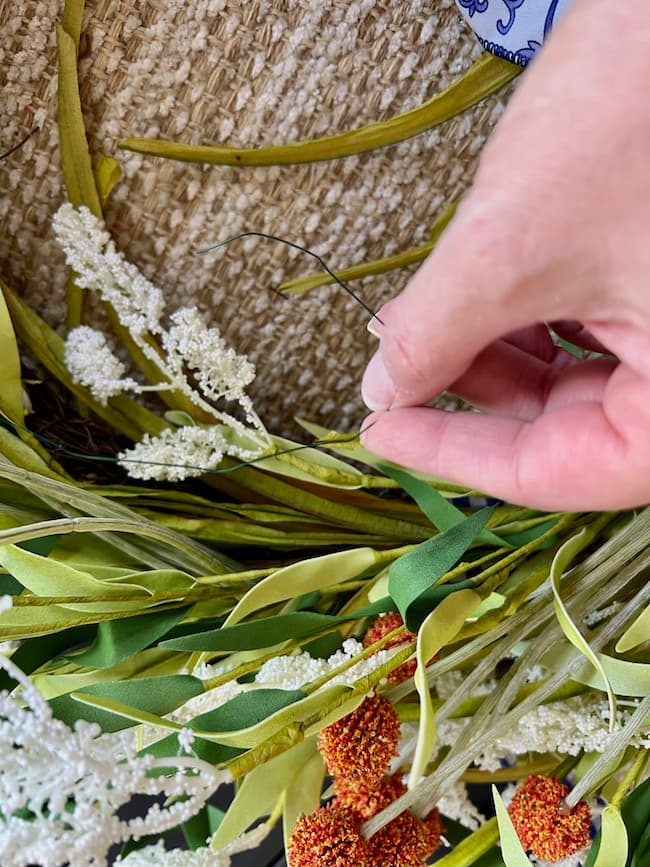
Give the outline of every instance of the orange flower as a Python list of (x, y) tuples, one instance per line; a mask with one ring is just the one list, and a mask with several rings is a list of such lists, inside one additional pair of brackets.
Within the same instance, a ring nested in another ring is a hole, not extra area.
[[(366, 632), (363, 639), (363, 647), (368, 647), (399, 627), (404, 626), (404, 622), (399, 612), (389, 612), (376, 618)], [(411, 659), (396, 668), (388, 674), (387, 679), (393, 683), (400, 683), (414, 675), (417, 667), (416, 659)], [(385, 649), (399, 646), (417, 641), (417, 635), (405, 629), (392, 638), (384, 645)], [(430, 660), (428, 664), (438, 659), (437, 655)]]
[(348, 809), (329, 805), (319, 808), (309, 815), (303, 815), (298, 819), (288, 843), (287, 854), (289, 867), (371, 867), (375, 866), (369, 858), (369, 847), (367, 842), (360, 834), (361, 819)]
[(329, 773), (338, 778), (364, 781), (371, 785), (376, 783), (389, 767), (391, 759), (397, 755), (397, 746), (400, 735), (400, 724), (395, 710), (387, 700), (379, 696), (368, 696), (356, 710), (323, 729), (319, 735), (318, 748), (322, 754)]
[(427, 834), (427, 839), (430, 850), (429, 854), (433, 854), (439, 847), (442, 841), (442, 836), (445, 830), (439, 811), (435, 808), (422, 820)]
[(517, 790), (508, 809), (511, 820), (524, 849), (529, 850), (538, 858), (554, 863), (579, 851), (589, 843), (591, 818), (589, 806), (582, 800), (571, 810), (565, 805), (565, 799), (570, 789), (555, 778), (532, 774)]
[(337, 778), (335, 804), (347, 807), (364, 820), (373, 817), (406, 791), (406, 787), (399, 777), (395, 776), (384, 776), (375, 784), (369, 784), (363, 781), (346, 778)]
[(369, 839), (369, 863), (376, 867), (425, 867), (426, 860), (432, 852), (430, 845), (430, 836), (424, 823), (410, 812), (406, 811), (399, 815)]

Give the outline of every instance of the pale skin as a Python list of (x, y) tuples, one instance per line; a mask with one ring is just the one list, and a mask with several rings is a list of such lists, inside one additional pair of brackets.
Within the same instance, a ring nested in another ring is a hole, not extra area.
[[(547, 510), (612, 510), (650, 502), (650, 14), (646, 0), (576, 0), (527, 72), (484, 151), (473, 186), (435, 250), (400, 295), (385, 305), (370, 326), (381, 342), (364, 376), (363, 395), (373, 414), (362, 424), (364, 445), (386, 458), (516, 503)], [(481, 408), (482, 413), (449, 413), (424, 406), (446, 388)], [(586, 348), (606, 350), (607, 357), (580, 361), (555, 346), (545, 325), (548, 321), (562, 337)]]

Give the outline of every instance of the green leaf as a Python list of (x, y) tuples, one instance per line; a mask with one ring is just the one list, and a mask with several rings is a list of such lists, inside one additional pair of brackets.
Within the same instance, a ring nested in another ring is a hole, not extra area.
[(632, 854), (631, 867), (646, 867), (650, 862), (650, 824), (648, 824)]
[(123, 620), (107, 621), (99, 624), (94, 642), (88, 649), (74, 656), (73, 661), (78, 665), (102, 669), (114, 665), (153, 644), (181, 621), (189, 609), (184, 607), (170, 610), (141, 615)]
[[(83, 694), (112, 700), (157, 716), (161, 716), (172, 711), (193, 697), (203, 692), (204, 688), (201, 681), (189, 675), (173, 675), (165, 677), (139, 678), (127, 681), (103, 683), (84, 687)], [(78, 718), (98, 723), (103, 731), (112, 732), (128, 727), (132, 724), (125, 718), (98, 707), (93, 707), (75, 700), (72, 695), (62, 695), (48, 702), (54, 715), (71, 727)]]
[(311, 738), (298, 744), (289, 750), (256, 767), (245, 777), (216, 834), (213, 845), (218, 849), (227, 845), (259, 818), (268, 814), (284, 790), (288, 788), (304, 766), (316, 753), (316, 738)]
[[(82, 626), (70, 629), (65, 629), (59, 632), (42, 637), (26, 640), (13, 652), (11, 659), (25, 674), (29, 675), (42, 665), (55, 658), (60, 654), (91, 639), (95, 631), (94, 626)], [(0, 674), (0, 690), (9, 689), (14, 682), (7, 672), (3, 670)], [(5, 592), (0, 583), (0, 593)]]
[(500, 835), (502, 854), (506, 867), (530, 867), (530, 862), (524, 850), (513, 826), (510, 817), (498, 791), (496, 786), (492, 785), (492, 791)]
[(234, 625), (255, 611), (278, 602), (290, 599), (313, 590), (317, 590), (352, 579), (377, 564), (377, 554), (373, 549), (364, 547), (300, 561), (278, 570), (250, 589), (234, 609), (226, 621), (226, 626)]
[[(389, 592), (410, 631), (416, 631), (426, 615), (442, 598), (461, 589), (472, 587), (472, 582), (468, 581), (435, 586), (436, 582), (455, 565), (483, 529), (495, 509), (491, 507), (482, 510), (424, 543), (392, 563), (389, 569)], [(416, 604), (427, 591), (431, 591), (426, 600), (429, 611), (420, 609)]]
[(338, 625), (343, 618), (310, 612), (297, 612), (263, 618), (237, 625), (172, 639), (162, 642), (160, 646), (176, 650), (199, 651), (237, 651), (257, 649), (269, 647), (289, 639), (300, 640), (331, 627)]
[(618, 653), (624, 653), (650, 640), (650, 605), (648, 605), (625, 631), (616, 644), (615, 649)]
[(610, 730), (612, 730), (616, 719), (616, 698), (599, 657), (592, 649), (571, 618), (563, 602), (560, 592), (560, 580), (562, 575), (574, 558), (592, 538), (588, 528), (583, 528), (580, 532), (565, 542), (558, 551), (553, 560), (550, 573), (550, 581), (553, 593), (555, 612), (563, 632), (567, 638), (589, 661), (601, 677), (607, 692), (610, 711)]
[(628, 840), (626, 827), (618, 807), (610, 804), (603, 809), (600, 836), (600, 847), (592, 867), (626, 867), (628, 853)]
[(164, 140), (130, 137), (119, 146), (137, 152), (178, 160), (237, 166), (291, 164), (334, 159), (394, 144), (431, 128), (458, 114), (498, 90), (521, 72), (521, 68), (493, 56), (486, 54), (465, 73), (444, 90), (416, 108), (385, 121), (372, 123), (354, 130), (305, 142), (297, 142), (286, 145), (249, 149), (215, 146), (188, 145)]
[[(435, 527), (442, 533), (466, 520), (466, 515), (429, 484), (411, 474), (383, 463), (377, 465), (379, 470), (396, 481), (412, 498)], [(477, 541), (499, 547), (509, 544), (490, 531), (484, 529), (477, 537)]]
[(417, 744), (409, 779), (409, 787), (413, 789), (424, 773), (431, 756), (436, 737), (436, 731), (433, 706), (426, 675), (426, 666), (435, 654), (455, 637), (467, 618), (480, 602), (480, 596), (472, 590), (460, 590), (441, 601), (437, 607), (426, 619), (419, 630), (417, 644), (417, 667), (415, 675), (415, 684), (420, 700), (420, 719)]

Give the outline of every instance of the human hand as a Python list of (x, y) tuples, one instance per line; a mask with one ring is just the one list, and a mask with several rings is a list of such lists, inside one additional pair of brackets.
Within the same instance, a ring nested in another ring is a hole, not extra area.
[[(473, 187), (435, 250), (401, 294), (383, 307), (370, 327), (382, 341), (363, 378), (364, 400), (375, 412), (362, 425), (364, 445), (384, 457), (516, 503), (549, 510), (618, 509), (650, 502), (650, 104), (646, 93), (650, 76), (650, 14), (645, 1), (576, 0), (528, 71), (483, 154)], [(553, 344), (544, 322), (551, 322), (558, 334), (587, 348), (606, 349), (610, 357), (579, 361)], [(482, 413), (450, 413), (423, 406), (446, 388), (482, 408)]]

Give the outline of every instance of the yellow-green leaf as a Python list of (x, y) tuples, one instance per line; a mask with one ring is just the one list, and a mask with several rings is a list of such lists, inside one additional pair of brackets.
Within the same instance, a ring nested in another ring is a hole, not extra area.
[(0, 292), (0, 350), (2, 361), (0, 365), (0, 412), (7, 416), (13, 421), (22, 424), (24, 417), (22, 385), (20, 363), (20, 356), (12, 323), (3, 293)]
[(626, 630), (617, 643), (615, 648), (618, 653), (624, 653), (650, 640), (650, 605), (648, 605)]
[(97, 190), (102, 208), (104, 207), (112, 191), (121, 178), (121, 170), (119, 162), (114, 158), (100, 154), (92, 158), (93, 171)]
[(455, 116), (496, 91), (512, 80), (521, 72), (521, 68), (486, 53), (466, 72), (443, 91), (416, 108), (385, 121), (375, 122), (348, 132), (303, 142), (252, 149), (205, 145), (188, 145), (165, 140), (131, 137), (120, 144), (122, 148), (155, 156), (185, 161), (238, 166), (292, 164), (334, 159), (390, 145), (419, 134)]
[(500, 835), (502, 855), (506, 867), (530, 867), (530, 862), (524, 850), (513, 826), (510, 817), (498, 791), (496, 786), (492, 785), (492, 791)]
[(285, 791), (283, 814), (283, 834), (286, 847), (296, 822), (302, 814), (309, 814), (319, 807), (325, 771), (323, 760), (319, 753), (314, 749), (314, 753), (300, 769)]
[(628, 839), (627, 830), (619, 808), (610, 804), (603, 809), (599, 851), (593, 867), (625, 867), (627, 862), (628, 846)]
[(244, 779), (222, 822), (212, 842), (213, 848), (219, 849), (225, 846), (233, 840), (261, 816), (267, 815), (283, 791), (288, 788), (304, 766), (311, 760), (316, 752), (315, 738), (310, 738), (253, 769)]
[(302, 594), (340, 583), (353, 578), (375, 565), (379, 559), (373, 549), (365, 547), (340, 552), (298, 562), (275, 572), (250, 589), (231, 613), (224, 625), (229, 626), (234, 625), (252, 613), (274, 603), (294, 598)]
[(451, 641), (463, 625), (466, 619), (477, 607), (481, 600), (479, 595), (470, 589), (458, 591), (442, 600), (439, 604), (424, 621), (418, 633), (417, 650), (417, 667), (415, 675), (415, 684), (420, 700), (420, 720), (417, 744), (409, 780), (409, 787), (413, 788), (418, 782), (423, 773), (430, 758), (436, 736), (434, 713), (426, 675), (426, 666), (429, 661), (440, 649)]
[(562, 575), (579, 551), (583, 549), (591, 537), (589, 528), (584, 528), (562, 545), (555, 556), (551, 567), (550, 578), (554, 601), (555, 612), (563, 632), (567, 638), (590, 662), (602, 678), (607, 692), (610, 709), (610, 730), (613, 730), (616, 718), (616, 699), (611, 685), (599, 657), (592, 649), (569, 615), (560, 594), (560, 580)]

